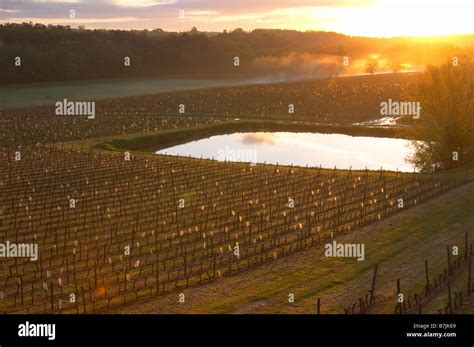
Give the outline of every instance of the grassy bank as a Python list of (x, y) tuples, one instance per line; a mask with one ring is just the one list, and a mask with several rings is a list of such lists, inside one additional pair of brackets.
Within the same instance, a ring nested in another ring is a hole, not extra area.
[(358, 126), (349, 126), (297, 123), (262, 121), (250, 121), (234, 121), (197, 127), (165, 131), (157, 133), (123, 138), (118, 138), (112, 139), (94, 146), (95, 149), (108, 150), (152, 151), (161, 149), (208, 137), (218, 135), (249, 131), (270, 132), (280, 131), (283, 132), (308, 132), (344, 134), (354, 136), (389, 137), (401, 137), (398, 128), (382, 128)]

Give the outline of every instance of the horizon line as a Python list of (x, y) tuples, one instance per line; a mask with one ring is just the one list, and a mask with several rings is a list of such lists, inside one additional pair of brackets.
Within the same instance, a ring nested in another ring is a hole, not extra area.
[(194, 28), (196, 33), (209, 34), (217, 34), (232, 33), (236, 31), (247, 33), (251, 33), (255, 31), (289, 31), (301, 33), (322, 33), (335, 34), (353, 38), (386, 39), (420, 38), (445, 38), (455, 36), (469, 36), (474, 35), (474, 32), (468, 33), (456, 33), (441, 35), (406, 35), (384, 36), (374, 36), (354, 35), (342, 32), (312, 29), (300, 30), (301, 29), (279, 28), (264, 28), (244, 29), (240, 27), (236, 27), (233, 29), (223, 29), (220, 31), (204, 30), (200, 30), (195, 26), (193, 26), (188, 30), (164, 29), (159, 27), (151, 29), (145, 28), (140, 29), (130, 28), (112, 28), (108, 27), (98, 28), (89, 28), (84, 25), (56, 24), (27, 21), (17, 22), (4, 22), (0, 21), (0, 26), (15, 25), (23, 25), (25, 24), (35, 26), (40, 25), (46, 27), (59, 27), (68, 28), (72, 30), (95, 31), (121, 31), (130, 32), (134, 31), (141, 32), (147, 32), (160, 31), (171, 34), (179, 34), (192, 33)]

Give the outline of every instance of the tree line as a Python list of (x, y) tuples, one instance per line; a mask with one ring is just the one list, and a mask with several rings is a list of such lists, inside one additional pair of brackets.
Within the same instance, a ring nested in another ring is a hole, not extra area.
[[(338, 64), (344, 55), (357, 60), (375, 52), (401, 60), (417, 63), (432, 63), (432, 59), (445, 58), (446, 53), (455, 50), (457, 44), (442, 42), (431, 44), (425, 44), (404, 38), (383, 39), (378, 38), (353, 37), (331, 32), (303, 32), (288, 30), (256, 30), (249, 32), (239, 29), (217, 33), (200, 32), (195, 28), (187, 32), (166, 32), (160, 29), (151, 30), (88, 30), (84, 28), (25, 23), (0, 25), (0, 64), (2, 72), (1, 84), (95, 79), (169, 76), (173, 75), (194, 76), (239, 76), (285, 70), (301, 65), (301, 58), (275, 62), (272, 58), (283, 58), (296, 55), (308, 57), (332, 56)], [(458, 38), (459, 46), (473, 39), (471, 35)], [(239, 58), (237, 67), (235, 57)]]

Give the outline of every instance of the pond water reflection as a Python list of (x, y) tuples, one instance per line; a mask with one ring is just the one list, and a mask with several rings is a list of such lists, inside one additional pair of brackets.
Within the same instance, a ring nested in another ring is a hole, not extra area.
[(413, 171), (413, 167), (404, 159), (413, 152), (409, 141), (402, 139), (371, 137), (353, 136), (338, 134), (275, 132), (249, 132), (215, 136), (156, 151), (157, 154), (188, 156), (199, 158), (246, 162), (251, 162), (287, 165), (333, 168), (347, 169), (351, 167), (356, 170), (366, 168), (378, 171), (381, 166), (385, 170)]

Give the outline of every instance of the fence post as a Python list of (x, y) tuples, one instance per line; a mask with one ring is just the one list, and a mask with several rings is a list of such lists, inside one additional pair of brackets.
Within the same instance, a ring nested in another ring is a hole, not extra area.
[(471, 279), (471, 268), (472, 264), (470, 259), (469, 261), (468, 276), (468, 287), (467, 292), (469, 297), (472, 291), (472, 287), (471, 289), (472, 284)]
[(450, 280), (448, 278), (448, 306), (449, 312), (447, 313), (452, 313), (451, 311), (452, 307), (452, 303), (451, 288)]
[(53, 283), (51, 280), (50, 284), (51, 290), (51, 310), (54, 311), (54, 294), (53, 287)]
[(469, 246), (468, 239), (468, 233), (466, 230), (465, 235), (465, 258), (469, 257), (468, 256), (468, 250)]
[[(399, 279), (397, 279), (397, 302), (398, 300), (398, 296), (401, 292), (401, 280)], [(398, 306), (401, 314), (403, 312), (402, 307), (402, 303), (398, 302)]]
[(451, 275), (452, 271), (451, 264), (450, 247), (451, 246), (447, 245), (447, 250), (448, 266), (448, 274)]
[(429, 275), (428, 264), (428, 260), (425, 260), (425, 266), (426, 282), (426, 289), (425, 296), (429, 295), (430, 293), (430, 286)]
[(370, 304), (374, 303), (375, 301), (375, 286), (377, 274), (378, 268), (378, 264), (376, 264), (374, 270), (373, 276), (371, 289), (371, 293)]
[(83, 287), (81, 287), (82, 302), (83, 304), (83, 312), (85, 315), (86, 311), (86, 307), (85, 296)]

